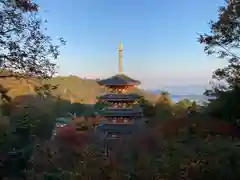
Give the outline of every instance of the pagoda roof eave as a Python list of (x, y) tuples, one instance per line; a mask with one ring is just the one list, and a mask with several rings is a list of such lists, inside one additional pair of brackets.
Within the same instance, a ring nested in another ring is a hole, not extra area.
[(102, 100), (117, 101), (134, 101), (140, 98), (140, 96), (136, 94), (104, 94), (106, 95), (99, 96), (98, 99)]
[(142, 113), (143, 112), (127, 112), (129, 113), (123, 112), (114, 112), (109, 111), (105, 112), (102, 112), (99, 114), (105, 117), (137, 117), (135, 116), (139, 117), (143, 116)]
[(113, 76), (109, 78), (98, 81), (99, 86), (100, 85), (109, 86), (133, 86), (142, 84), (139, 82), (141, 81), (135, 80), (123, 74), (119, 74), (114, 76)]
[(98, 127), (98, 129), (99, 129), (106, 132), (111, 133), (121, 133), (119, 134), (126, 133), (134, 133), (132, 132), (136, 131), (136, 126), (133, 124), (103, 124), (103, 125)]
[(111, 102), (129, 102), (137, 100), (138, 99), (121, 99), (107, 98), (99, 98), (99, 99)]
[(118, 113), (138, 113), (143, 111), (139, 108), (131, 108), (125, 107), (127, 108), (121, 108), (109, 107), (101, 111), (104, 112), (109, 112), (113, 113), (111, 112)]
[(139, 114), (116, 114), (112, 115), (114, 114), (108, 114), (110, 115), (107, 114), (102, 115), (107, 118), (112, 117), (117, 117), (115, 118), (120, 117), (124, 117), (122, 118), (126, 117), (124, 118), (130, 117), (128, 118), (137, 117), (143, 117), (143, 115)]

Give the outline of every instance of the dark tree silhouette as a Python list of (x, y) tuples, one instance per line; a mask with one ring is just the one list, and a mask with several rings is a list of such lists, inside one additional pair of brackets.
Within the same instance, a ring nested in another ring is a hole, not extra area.
[(221, 69), (217, 69), (213, 74), (213, 78), (217, 80), (222, 80), (227, 83), (227, 86), (220, 86), (216, 87), (221, 90), (226, 89), (231, 89), (240, 84), (240, 57), (236, 54), (236, 50), (240, 48), (240, 15), (236, 12), (234, 4), (229, 3), (224, 6), (220, 7), (218, 19), (217, 21), (211, 21), (210, 24), (211, 29), (211, 33), (209, 34), (200, 35), (199, 42), (205, 44), (205, 49), (204, 49), (207, 54), (214, 54), (218, 56), (216, 57), (223, 58), (228, 58), (228, 66)]
[[(224, 6), (220, 7), (217, 21), (210, 21), (211, 34), (205, 34), (199, 36), (199, 42), (205, 45), (205, 52), (210, 55), (217, 55), (217, 57), (227, 59), (229, 64), (226, 67), (217, 69), (213, 74), (213, 79), (217, 80), (218, 84), (213, 84), (213, 88), (211, 90), (207, 90), (205, 94), (209, 96), (215, 96), (218, 102), (216, 104), (216, 100), (213, 100), (214, 104), (211, 104), (211, 107), (214, 107), (219, 112), (218, 115), (222, 115), (223, 112), (225, 112), (224, 116), (231, 120), (235, 121), (235, 119), (240, 117), (240, 81), (240, 58), (237, 53), (240, 47), (240, 22), (239, 3), (235, 3), (237, 2), (233, 0), (226, 2)], [(218, 103), (218, 107), (214, 106)], [(225, 111), (227, 107), (229, 111)]]
[[(39, 8), (38, 4), (25, 0), (15, 0), (14, 2), (9, 0), (1, 0), (0, 3), (0, 60), (0, 68), (7, 69), (9, 73), (4, 72), (0, 73), (0, 78), (4, 78), (6, 77), (13, 76), (20, 77), (18, 76), (28, 77), (35, 76), (33, 77), (47, 78), (52, 77), (56, 70), (56, 64), (52, 63), (52, 59), (57, 59), (59, 52), (59, 45), (52, 44), (52, 40), (50, 36), (45, 35), (43, 28), (43, 23), (40, 17), (38, 12)], [(65, 41), (60, 37), (60, 44), (65, 44)]]

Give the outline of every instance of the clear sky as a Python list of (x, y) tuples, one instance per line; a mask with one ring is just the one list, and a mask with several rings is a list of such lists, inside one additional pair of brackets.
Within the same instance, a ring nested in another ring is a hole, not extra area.
[(43, 18), (48, 20), (48, 33), (54, 37), (63, 37), (68, 42), (61, 50), (61, 54), (57, 63), (59, 64), (59, 71), (60, 75), (73, 74), (83, 77), (104, 77), (116, 74), (118, 70), (118, 60), (117, 47), (121, 41), (124, 45), (124, 70), (126, 74), (142, 81), (144, 88), (159, 88), (164, 86), (181, 85), (200, 85), (207, 84), (211, 77), (212, 71), (218, 67), (224, 65), (222, 61), (215, 58), (206, 56), (203, 51), (203, 46), (197, 42), (197, 33), (209, 32), (209, 28), (208, 23), (210, 19), (216, 19), (218, 6), (223, 4), (223, 0), (123, 0), (119, 1), (115, 0), (38, 0), (40, 4), (41, 12)]

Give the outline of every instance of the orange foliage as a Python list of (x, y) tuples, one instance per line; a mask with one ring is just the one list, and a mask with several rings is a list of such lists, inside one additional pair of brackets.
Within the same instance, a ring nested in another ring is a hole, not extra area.
[(169, 137), (176, 136), (182, 131), (189, 130), (191, 127), (198, 134), (206, 134), (210, 132), (211, 133), (221, 134), (228, 135), (237, 135), (237, 130), (229, 123), (224, 121), (216, 120), (202, 120), (182, 119), (170, 119), (172, 120), (161, 121), (154, 127), (150, 130), (153, 134), (158, 135), (165, 137)]

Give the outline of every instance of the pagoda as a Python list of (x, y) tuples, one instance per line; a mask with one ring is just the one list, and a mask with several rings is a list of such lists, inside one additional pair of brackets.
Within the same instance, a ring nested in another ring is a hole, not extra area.
[(136, 94), (131, 93), (127, 93), (129, 89), (135, 88), (136, 86), (140, 84), (140, 81), (135, 80), (123, 74), (122, 62), (122, 58), (123, 46), (121, 43), (118, 50), (119, 52), (119, 74), (118, 74), (107, 79), (102, 80), (98, 81), (99, 85), (105, 86), (107, 93), (104, 94), (98, 97), (98, 101), (107, 102), (109, 105), (109, 107), (105, 108), (100, 111), (100, 115), (104, 117), (104, 121), (99, 129), (105, 133), (105, 139), (107, 143), (109, 149), (110, 140), (123, 139), (121, 138), (134, 133), (137, 129), (136, 122), (141, 120), (143, 115), (142, 110), (138, 104), (138, 99), (141, 97)]

